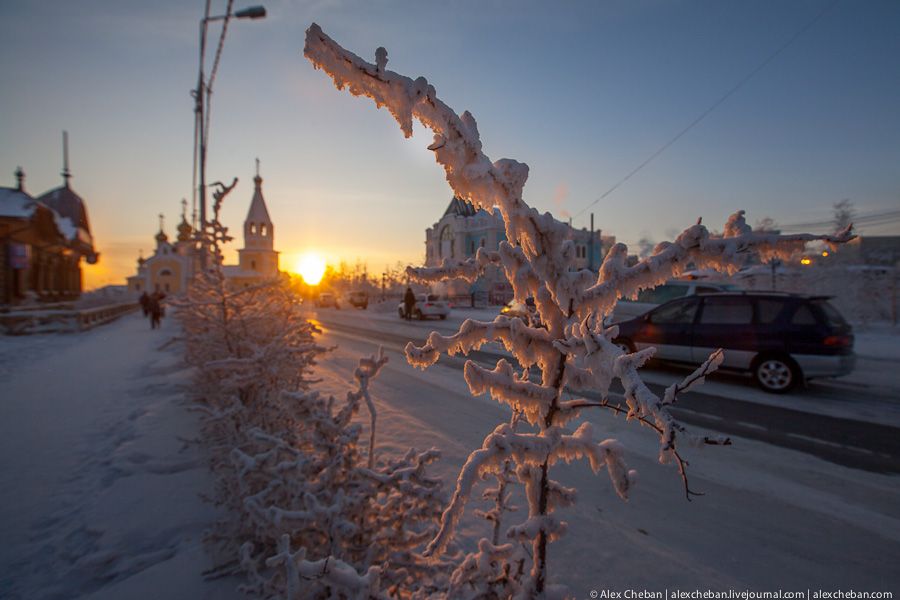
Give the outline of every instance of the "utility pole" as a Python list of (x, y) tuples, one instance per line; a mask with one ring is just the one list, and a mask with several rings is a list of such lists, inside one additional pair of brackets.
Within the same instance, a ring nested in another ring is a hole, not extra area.
[(588, 269), (592, 271), (594, 270), (594, 235), (595, 237), (594, 228), (594, 214), (592, 211), (590, 214), (590, 237), (588, 247)]

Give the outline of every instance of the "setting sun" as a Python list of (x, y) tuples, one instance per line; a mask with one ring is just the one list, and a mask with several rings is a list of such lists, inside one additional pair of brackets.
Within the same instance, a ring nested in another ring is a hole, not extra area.
[(302, 277), (304, 282), (309, 285), (316, 285), (321, 281), (326, 269), (325, 259), (315, 252), (308, 252), (298, 257), (295, 262), (293, 270)]

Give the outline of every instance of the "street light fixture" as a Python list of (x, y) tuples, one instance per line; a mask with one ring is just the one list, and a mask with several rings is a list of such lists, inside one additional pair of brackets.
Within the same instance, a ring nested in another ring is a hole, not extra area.
[[(193, 92), (195, 103), (195, 168), (199, 179), (198, 190), (200, 209), (200, 263), (202, 271), (206, 271), (208, 250), (206, 241), (207, 227), (206, 202), (206, 165), (207, 141), (209, 126), (209, 98), (227, 28), (228, 21), (232, 18), (257, 20), (266, 17), (266, 9), (262, 6), (254, 6), (230, 13), (231, 2), (229, 2), (229, 12), (224, 15), (210, 16), (210, 0), (206, 0), (204, 16), (200, 23), (200, 44), (199, 67), (197, 87)], [(215, 21), (224, 21), (218, 47), (209, 82), (206, 81), (204, 73), (206, 42), (208, 24)]]

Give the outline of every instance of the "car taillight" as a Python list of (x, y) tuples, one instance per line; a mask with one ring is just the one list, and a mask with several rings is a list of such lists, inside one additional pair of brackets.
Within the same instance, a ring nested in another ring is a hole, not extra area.
[(433, 305), (433, 303), (430, 303), (426, 302), (425, 305), (425, 307), (432, 307)]
[(825, 346), (832, 347), (847, 347), (851, 346), (853, 340), (852, 336), (844, 335), (838, 335), (836, 336), (828, 336), (824, 338), (823, 342)]

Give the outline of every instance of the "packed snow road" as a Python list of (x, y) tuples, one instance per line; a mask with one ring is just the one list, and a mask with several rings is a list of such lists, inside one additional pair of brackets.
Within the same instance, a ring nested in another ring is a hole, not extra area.
[[(590, 590), (669, 590), (756, 591), (842, 589), (900, 592), (900, 574), (895, 567), (900, 551), (900, 488), (898, 476), (847, 468), (805, 453), (741, 437), (732, 446), (688, 449), (690, 486), (706, 495), (686, 503), (676, 468), (657, 464), (657, 439), (651, 432), (606, 413), (589, 415), (599, 436), (617, 438), (624, 446), (628, 465), (638, 470), (639, 481), (627, 504), (616, 497), (605, 473), (594, 476), (584, 464), (554, 467), (561, 484), (579, 489), (577, 505), (558, 514), (569, 523), (568, 534), (549, 549), (551, 578), (570, 587), (576, 598), (590, 598)], [(509, 418), (506, 409), (487, 397), (471, 398), (457, 364), (443, 359), (425, 372), (409, 367), (393, 337), (385, 329), (376, 334), (347, 331), (346, 319), (365, 320), (360, 312), (334, 318), (320, 310), (324, 344), (337, 347), (322, 359), (319, 371), (325, 388), (339, 397), (347, 391), (358, 357), (370, 354), (381, 344), (391, 360), (371, 386), (378, 411), (378, 453), (402, 452), (408, 447), (438, 447), (444, 456), (439, 465), (449, 491), (469, 452), (479, 447), (487, 434)], [(481, 491), (476, 490), (460, 531), (465, 545), (488, 533), (490, 527), (473, 515)], [(434, 323), (412, 324), (425, 333)], [(505, 524), (516, 523), (519, 516), (509, 516)], [(395, 335), (407, 325), (395, 323)], [(341, 319), (345, 327), (332, 325)]]
[[(882, 378), (877, 386), (866, 387), (855, 380), (836, 382), (812, 382), (808, 388), (787, 396), (773, 396), (755, 388), (748, 376), (717, 372), (702, 388), (683, 397), (673, 412), (683, 422), (708, 428), (726, 434), (760, 441), (805, 452), (845, 466), (885, 473), (900, 473), (900, 386), (892, 392), (889, 379)], [(319, 310), (315, 316), (336, 334), (352, 335), (401, 350), (409, 340), (420, 344), (431, 330), (451, 335), (467, 312), (458, 310), (455, 321), (403, 322), (395, 315), (366, 311)], [(682, 379), (689, 370), (663, 365), (653, 365), (642, 370), (649, 387), (659, 395), (667, 385)], [(474, 353), (469, 357), (492, 368), (499, 356), (508, 356), (500, 346), (486, 346), (483, 351)], [(862, 369), (868, 369), (873, 360), (864, 355), (860, 360)], [(463, 361), (441, 358), (450, 366), (461, 367)], [(616, 395), (611, 401), (622, 400), (621, 395)], [(486, 318), (477, 312), (473, 318)]]

